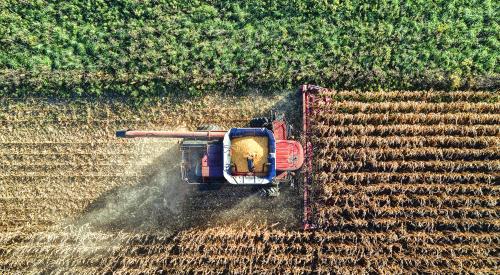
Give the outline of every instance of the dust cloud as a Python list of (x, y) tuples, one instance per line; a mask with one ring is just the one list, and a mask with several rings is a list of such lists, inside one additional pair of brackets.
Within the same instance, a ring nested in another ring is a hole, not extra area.
[(178, 216), (181, 211), (180, 207), (189, 189), (180, 179), (180, 149), (177, 141), (160, 141), (148, 139), (149, 140), (133, 140), (136, 144), (136, 152), (140, 157), (134, 158), (129, 161), (129, 166), (123, 171), (124, 175), (139, 175), (139, 179), (115, 188), (104, 194), (90, 205), (84, 215), (78, 220), (77, 224), (86, 225), (96, 229), (138, 231), (158, 230), (167, 232), (175, 230), (179, 223)]

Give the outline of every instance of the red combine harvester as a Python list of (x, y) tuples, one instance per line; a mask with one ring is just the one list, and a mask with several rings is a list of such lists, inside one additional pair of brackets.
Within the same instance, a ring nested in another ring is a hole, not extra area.
[(259, 191), (262, 195), (275, 196), (279, 195), (279, 183), (289, 182), (293, 180), (294, 171), (300, 169), (304, 161), (303, 149), (300, 143), (293, 140), (289, 140), (291, 127), (286, 122), (283, 114), (277, 115), (273, 112), (270, 118), (257, 118), (252, 120), (248, 128), (233, 128), (227, 131), (223, 130), (215, 126), (207, 126), (198, 128), (195, 132), (161, 131), (145, 131), (125, 130), (117, 131), (116, 136), (122, 138), (181, 138), (181, 176), (185, 183), (199, 185), (201, 189), (217, 186), (226, 182), (233, 185), (247, 185), (260, 186)]

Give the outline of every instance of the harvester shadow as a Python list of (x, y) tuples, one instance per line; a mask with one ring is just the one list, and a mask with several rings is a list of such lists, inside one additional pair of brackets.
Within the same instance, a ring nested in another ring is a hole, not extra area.
[(217, 190), (199, 191), (197, 187), (183, 182), (180, 178), (180, 157), (179, 144), (164, 149), (162, 154), (140, 170), (140, 178), (131, 184), (118, 186), (104, 193), (87, 207), (83, 216), (76, 221), (76, 225), (87, 225), (97, 230), (137, 232), (166, 232), (174, 233), (184, 229), (233, 224), (249, 225), (262, 224), (278, 224), (288, 226), (296, 226), (296, 219), (287, 198), (287, 192), (294, 192), (295, 189), (285, 190), (283, 196), (276, 198), (262, 198), (256, 195), (255, 190), (251, 187), (231, 186), (225, 185)]

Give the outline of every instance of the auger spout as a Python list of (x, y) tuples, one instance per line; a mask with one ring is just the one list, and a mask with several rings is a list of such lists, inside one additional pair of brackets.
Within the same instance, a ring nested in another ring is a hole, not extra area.
[(223, 139), (227, 131), (218, 131), (220, 130), (212, 131), (198, 131), (194, 132), (182, 131), (167, 131), (129, 130), (120, 130), (116, 132), (116, 137), (123, 138), (186, 138), (204, 140), (212, 140)]

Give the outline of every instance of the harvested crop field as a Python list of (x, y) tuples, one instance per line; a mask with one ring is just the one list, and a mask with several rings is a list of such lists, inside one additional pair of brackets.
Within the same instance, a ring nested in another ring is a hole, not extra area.
[(0, 218), (0, 273), (100, 273), (110, 271), (137, 273), (237, 273), (372, 272), (493, 272), (498, 269), (500, 233), (498, 176), (500, 172), (500, 105), (498, 92), (384, 92), (370, 93), (338, 92), (322, 89), (315, 96), (311, 121), (311, 139), (314, 151), (310, 224), (316, 229), (301, 231), (302, 209), (302, 185), (287, 188), (277, 200), (260, 199), (247, 189), (224, 188), (219, 191), (195, 191), (179, 182), (178, 143), (170, 140), (116, 140), (113, 131), (124, 128), (145, 129), (195, 129), (197, 125), (216, 124), (226, 128), (245, 125), (252, 117), (264, 115), (272, 108), (284, 108), (298, 130), (300, 124), (300, 97), (293, 93), (267, 97), (257, 95), (245, 97), (206, 97), (195, 102), (164, 102), (138, 110), (117, 102), (62, 102), (2, 100), (0, 108)]

